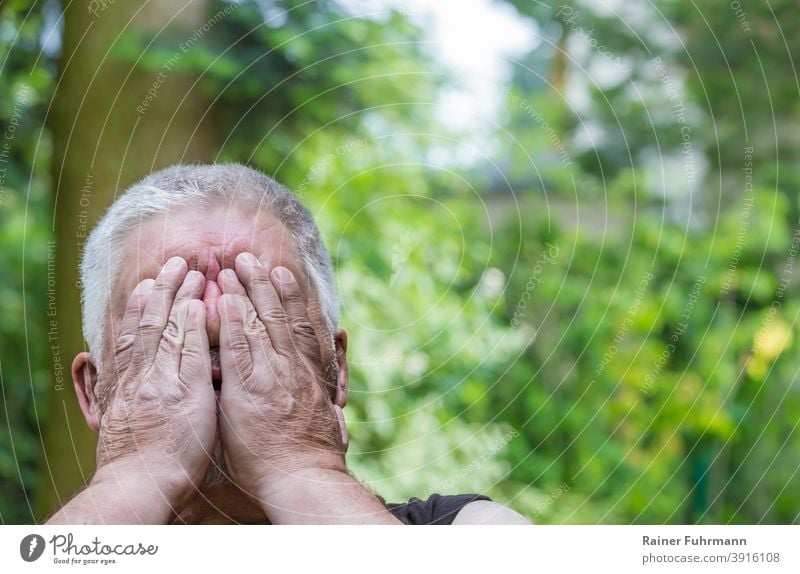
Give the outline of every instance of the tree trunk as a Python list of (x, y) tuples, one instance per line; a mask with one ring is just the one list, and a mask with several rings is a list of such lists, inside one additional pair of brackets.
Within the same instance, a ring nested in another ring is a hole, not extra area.
[[(210, 17), (208, 1), (166, 0), (146, 3), (80, 0), (65, 3), (65, 19), (59, 75), (49, 122), (53, 135), (54, 220), (57, 255), (56, 317), (50, 317), (49, 334), (55, 335), (64, 361), (87, 349), (82, 337), (80, 294), (77, 268), (85, 237), (99, 217), (123, 189), (150, 171), (177, 162), (208, 162), (214, 158), (216, 148), (212, 114), (207, 114), (208, 102), (195, 84), (196, 77), (180, 70), (179, 65), (165, 65), (153, 72), (137, 67), (134, 58), (117, 56), (121, 42), (130, 42), (131, 35), (163, 34), (162, 27), (170, 21), (170, 33), (183, 40), (175, 42), (174, 53), (184, 57), (192, 48), (181, 49), (181, 43), (197, 32)], [(51, 513), (89, 480), (95, 464), (96, 434), (86, 426), (70, 383), (53, 384), (44, 439), (45, 452), (36, 508), (42, 516)], [(147, 100), (151, 88), (156, 96)]]

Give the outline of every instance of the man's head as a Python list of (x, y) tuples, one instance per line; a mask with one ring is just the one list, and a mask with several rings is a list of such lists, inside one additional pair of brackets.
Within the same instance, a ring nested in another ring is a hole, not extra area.
[(88, 237), (81, 265), (83, 328), (90, 352), (79, 354), (72, 367), (80, 402), (90, 426), (99, 428), (104, 410), (115, 390), (114, 342), (127, 299), (136, 285), (145, 278), (155, 278), (167, 260), (176, 255), (185, 258), (190, 268), (202, 272), (207, 280), (204, 294), (214, 385), (221, 385), (218, 359), (219, 320), (216, 302), (221, 293), (216, 278), (221, 269), (233, 268), (236, 256), (243, 252), (252, 252), (266, 267), (281, 265), (291, 270), (298, 279), (307, 301), (310, 318), (319, 334), (332, 400), (343, 407), (346, 400), (346, 336), (338, 327), (338, 298), (334, 284), (329, 256), (311, 215), (292, 193), (273, 180), (252, 169), (236, 164), (174, 166), (152, 174), (131, 187), (117, 199)]

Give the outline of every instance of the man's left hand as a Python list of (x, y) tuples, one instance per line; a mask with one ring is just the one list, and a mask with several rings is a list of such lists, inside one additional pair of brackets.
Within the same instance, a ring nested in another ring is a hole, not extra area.
[(294, 476), (319, 470), (347, 473), (344, 458), (346, 436), (340, 428), (341, 409), (333, 404), (326, 381), (320, 342), (309, 318), (299, 284), (291, 272), (282, 266), (270, 270), (248, 253), (237, 256), (234, 269), (224, 269), (217, 279), (223, 294), (219, 301), (222, 384), (220, 396), (220, 427), (226, 464), (232, 478), (241, 488), (260, 499), (277, 497), (282, 485), (292, 482)]

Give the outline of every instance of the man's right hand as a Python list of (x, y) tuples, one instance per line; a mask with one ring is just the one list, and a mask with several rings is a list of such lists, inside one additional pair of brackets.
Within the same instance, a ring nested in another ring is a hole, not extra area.
[(101, 419), (98, 444), (98, 470), (92, 482), (112, 481), (153, 485), (173, 508), (182, 506), (204, 479), (213, 451), (217, 425), (216, 403), (211, 380), (211, 367), (206, 329), (205, 307), (201, 299), (205, 285), (205, 276), (197, 271), (187, 271), (187, 262), (178, 256), (169, 260), (155, 280), (148, 279), (139, 284), (129, 299), (116, 342), (112, 368), (108, 374), (118, 380), (98, 382), (115, 385), (116, 389)]

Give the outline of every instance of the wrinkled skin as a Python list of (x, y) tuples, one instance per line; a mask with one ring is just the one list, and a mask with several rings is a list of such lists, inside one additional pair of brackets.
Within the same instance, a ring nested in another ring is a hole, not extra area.
[(223, 295), (218, 301), (221, 320), (220, 344), (223, 384), (220, 399), (220, 424), (226, 464), (236, 484), (253, 494), (261, 494), (284, 477), (299, 470), (323, 466), (335, 470), (345, 471), (344, 455), (346, 442), (341, 408), (332, 404), (323, 370), (319, 341), (308, 316), (299, 286), (290, 271), (280, 266), (270, 271), (249, 253), (237, 256), (235, 270), (226, 269), (219, 274)]
[[(177, 211), (145, 220), (126, 240), (123, 265), (112, 296), (107, 342), (98, 380), (92, 380), (96, 358), (82, 353), (73, 365), (76, 389), (89, 425), (99, 430), (98, 475), (109, 474), (119, 463), (145, 465), (147, 474), (175, 501), (175, 520), (261, 522), (266, 518), (256, 499), (265, 484), (297, 469), (309, 467), (343, 469), (346, 434), (342, 412), (347, 392), (346, 335), (341, 331), (329, 336), (323, 315), (297, 260), (291, 236), (272, 215), (214, 204), (208, 208)], [(189, 330), (204, 341), (203, 350), (196, 353), (178, 342), (186, 331), (186, 318), (181, 329), (182, 306), (191, 300), (191, 326), (196, 319), (203, 327)], [(187, 353), (197, 357), (192, 386), (181, 384), (175, 358)], [(143, 315), (151, 307), (166, 311), (168, 319), (137, 321), (137, 311)], [(282, 269), (293, 279), (286, 285), (271, 282), (269, 270)], [(178, 271), (163, 271), (163, 265), (173, 257), (182, 262)], [(257, 262), (254, 269), (240, 261), (239, 254), (248, 254)], [(211, 376), (222, 381), (217, 405)], [(167, 287), (166, 277), (175, 279)]]

